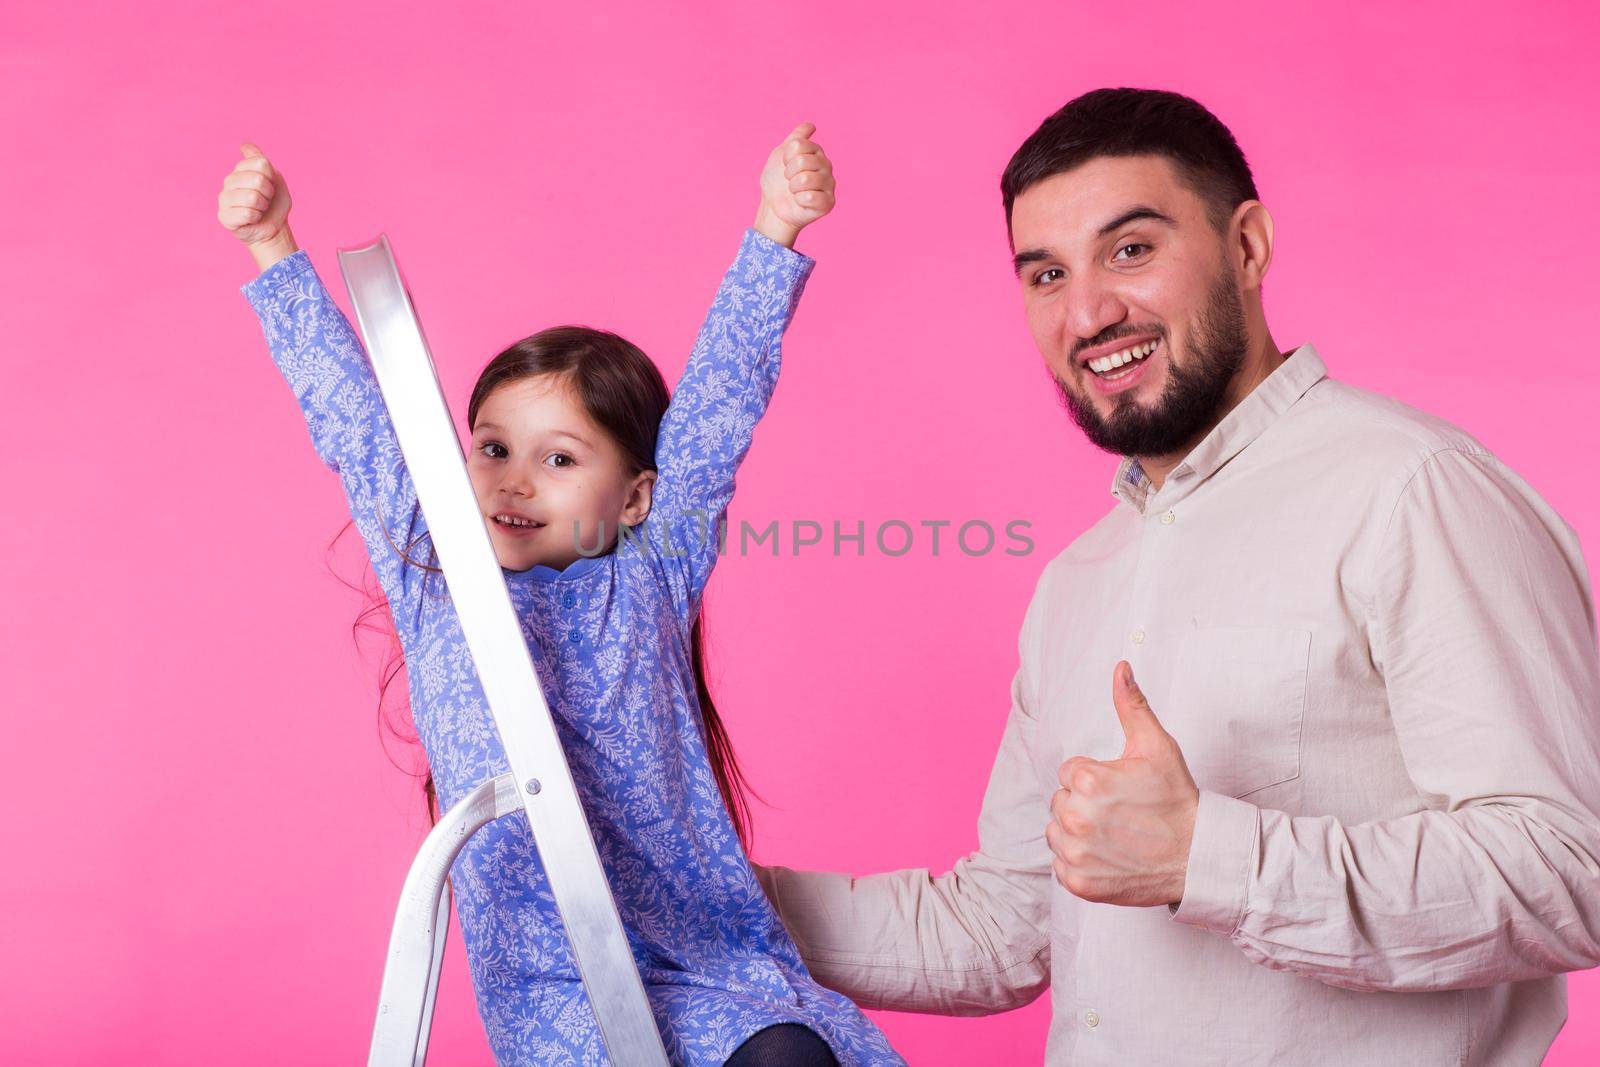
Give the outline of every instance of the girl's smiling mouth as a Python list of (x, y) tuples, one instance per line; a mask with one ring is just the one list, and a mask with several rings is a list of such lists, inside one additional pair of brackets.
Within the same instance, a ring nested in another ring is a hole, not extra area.
[(518, 536), (524, 536), (543, 528), (545, 524), (512, 512), (498, 512), (491, 517), (495, 526), (502, 531)]

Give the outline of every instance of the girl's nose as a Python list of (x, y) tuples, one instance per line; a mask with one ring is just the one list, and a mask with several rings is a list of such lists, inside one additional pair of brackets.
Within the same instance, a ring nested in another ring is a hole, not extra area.
[(534, 493), (534, 480), (518, 468), (507, 472), (501, 483), (501, 491), (512, 496), (531, 497)]

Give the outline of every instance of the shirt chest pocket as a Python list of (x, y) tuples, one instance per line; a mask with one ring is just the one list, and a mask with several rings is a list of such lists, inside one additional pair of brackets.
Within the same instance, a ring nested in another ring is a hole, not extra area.
[(1169, 733), (1178, 741), (1198, 788), (1237, 798), (1294, 779), (1300, 774), (1301, 736), (1305, 712), (1311, 631), (1264, 627), (1197, 627), (1186, 632), (1179, 648), (1166, 703), (1151, 705)]

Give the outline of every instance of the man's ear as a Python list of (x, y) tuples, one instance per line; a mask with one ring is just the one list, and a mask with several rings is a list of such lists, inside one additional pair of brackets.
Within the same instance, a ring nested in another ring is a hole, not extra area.
[(1270, 266), (1273, 248), (1274, 224), (1271, 216), (1264, 204), (1257, 200), (1246, 200), (1235, 209), (1230, 232), (1237, 235), (1233, 253), (1241, 286), (1246, 291), (1259, 290)]
[(643, 522), (651, 510), (653, 499), (653, 487), (657, 477), (657, 471), (645, 471), (635, 476), (628, 488), (628, 492), (620, 519), (622, 525), (631, 527)]

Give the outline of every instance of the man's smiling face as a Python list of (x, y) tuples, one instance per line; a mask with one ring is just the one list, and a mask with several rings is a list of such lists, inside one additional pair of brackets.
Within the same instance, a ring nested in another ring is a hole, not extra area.
[(1182, 179), (1173, 164), (1161, 155), (1099, 157), (1029, 186), (1014, 200), (1011, 229), (1017, 270), (1032, 335), (1072, 415), (1095, 445), (1122, 455), (1160, 456), (1187, 449), (1214, 426), (1250, 345), (1238, 282), (1225, 239), (1207, 216), (1207, 202)]

